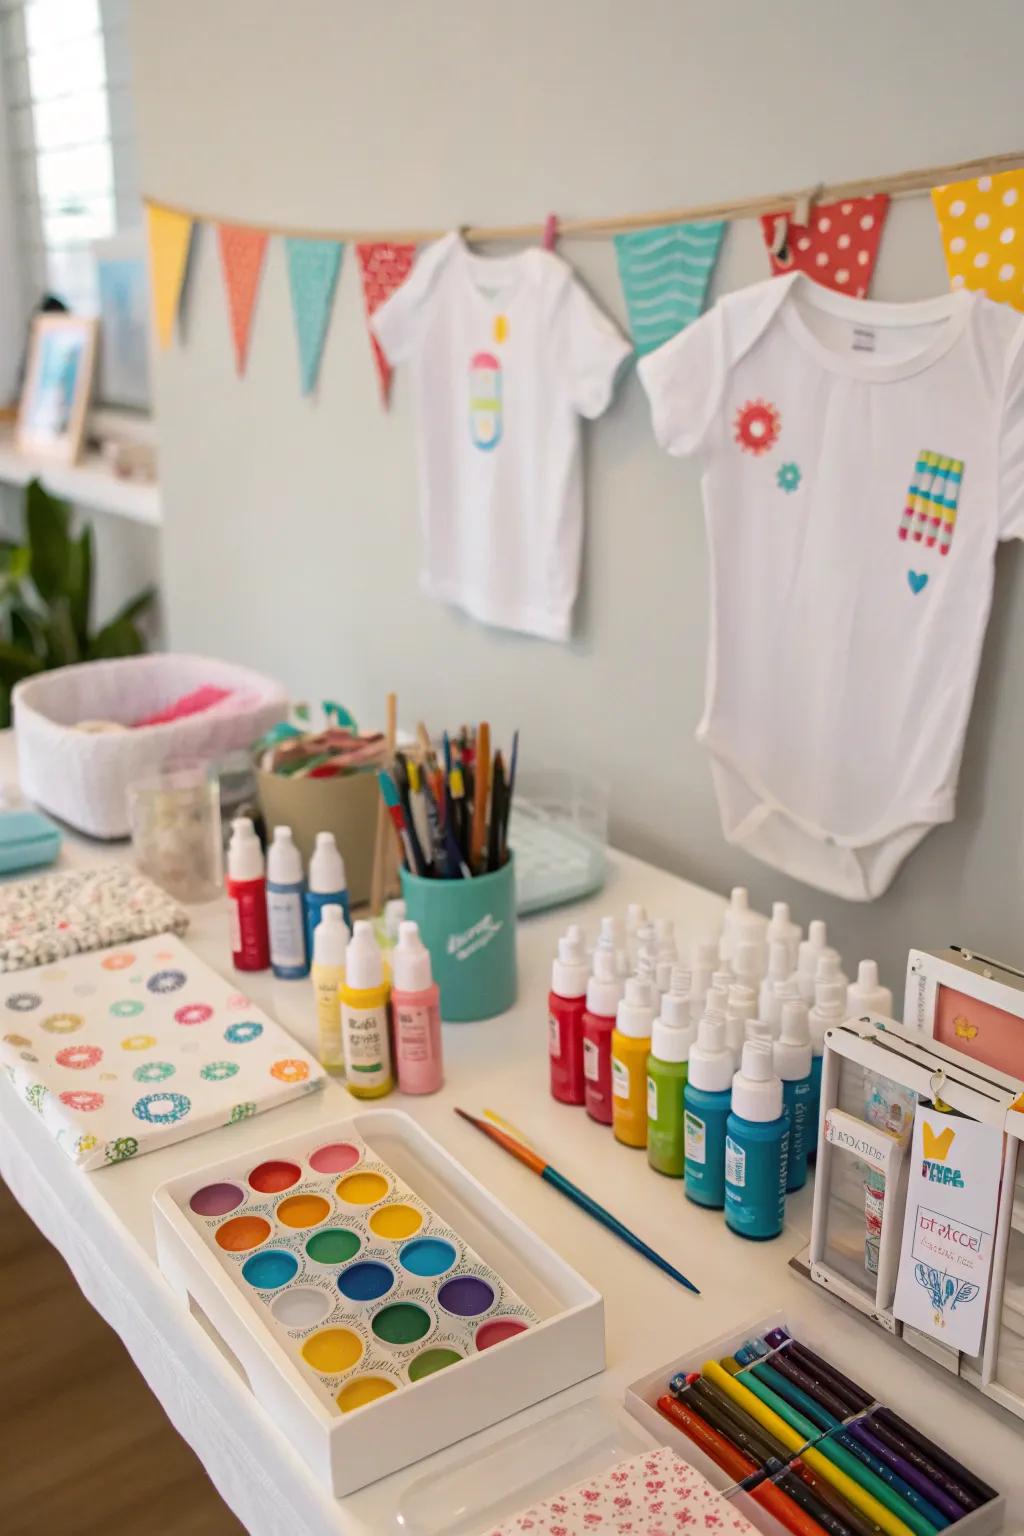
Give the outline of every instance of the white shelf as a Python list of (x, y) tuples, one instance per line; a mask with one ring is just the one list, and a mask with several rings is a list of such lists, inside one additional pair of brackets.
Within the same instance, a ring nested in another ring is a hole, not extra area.
[(76, 465), (60, 464), (46, 458), (22, 453), (16, 449), (9, 434), (0, 436), (0, 482), (22, 487), (38, 476), (47, 492), (81, 506), (156, 527), (162, 524), (162, 511), (159, 485), (121, 478), (114, 474), (98, 452), (87, 452)]

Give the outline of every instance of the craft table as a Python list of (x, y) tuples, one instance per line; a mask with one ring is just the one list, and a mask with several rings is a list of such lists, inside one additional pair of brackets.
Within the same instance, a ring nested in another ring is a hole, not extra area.
[[(349, 1116), (355, 1106), (343, 1087), (330, 1081), (322, 1093), (93, 1174), (79, 1172), (4, 1079), (0, 1082), (0, 1173), (26, 1211), (65, 1258), (87, 1298), (118, 1333), (180, 1434), (192, 1445), (222, 1496), (253, 1536), (314, 1536), (398, 1532), (402, 1494), (428, 1472), (461, 1462), (530, 1423), (595, 1396), (619, 1405), (627, 1383), (681, 1353), (778, 1309), (832, 1341), (831, 1355), (1008, 1494), (1007, 1532), (1024, 1530), (1024, 1462), (1021, 1426), (936, 1368), (902, 1352), (882, 1333), (828, 1300), (787, 1267), (808, 1238), (811, 1186), (789, 1202), (785, 1234), (770, 1244), (751, 1244), (728, 1233), (721, 1215), (687, 1204), (680, 1183), (651, 1172), (642, 1153), (624, 1148), (580, 1109), (556, 1104), (547, 1093), (546, 1000), (556, 939), (570, 919), (595, 932), (600, 914), (639, 900), (651, 914), (673, 918), (681, 946), (718, 929), (723, 899), (632, 857), (614, 853), (605, 891), (584, 904), (522, 921), (519, 938), (520, 1000), (510, 1013), (482, 1024), (444, 1026), (446, 1086), (436, 1097), (388, 1099), (409, 1112), (605, 1295), (608, 1368), (603, 1374), (338, 1502), (320, 1485), (253, 1397), (238, 1365), (171, 1290), (155, 1264), (151, 1196), (156, 1185), (227, 1155)], [(493, 1108), (522, 1129), (550, 1159), (678, 1264), (702, 1288), (700, 1298), (684, 1291), (452, 1114), (455, 1103), (473, 1110)], [(245, 978), (247, 993), (307, 1045), (315, 1047), (315, 1007), (310, 982), (280, 982), (268, 974)], [(213, 968), (230, 975), (227, 902), (194, 908), (186, 940)], [(66, 867), (130, 855), (126, 845), (98, 845), (68, 833), (61, 860)], [(16, 772), (13, 737), (0, 733), (0, 784), (14, 786)]]

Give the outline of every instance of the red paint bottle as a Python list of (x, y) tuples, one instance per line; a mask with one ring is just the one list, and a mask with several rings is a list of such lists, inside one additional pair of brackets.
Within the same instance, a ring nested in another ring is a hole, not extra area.
[(593, 973), (588, 983), (583, 1021), (584, 1087), (587, 1113), (598, 1122), (610, 1125), (612, 1121), (613, 1100), (611, 1052), (611, 1038), (616, 1022), (617, 1007), (623, 993), (623, 983), (618, 971), (614, 942), (609, 926), (594, 952)]
[(269, 968), (270, 958), (266, 896), (265, 862), (262, 848), (249, 818), (237, 818), (232, 823), (232, 834), (228, 848), (226, 889), (231, 905), (231, 942), (233, 963), (236, 969), (247, 971), (260, 971)]
[(551, 1094), (560, 1102), (577, 1105), (584, 1104), (583, 1039), (583, 1020), (589, 971), (582, 929), (574, 924), (559, 941), (557, 957), (553, 963), (552, 988), (548, 998), (549, 1016), (549, 1049)]

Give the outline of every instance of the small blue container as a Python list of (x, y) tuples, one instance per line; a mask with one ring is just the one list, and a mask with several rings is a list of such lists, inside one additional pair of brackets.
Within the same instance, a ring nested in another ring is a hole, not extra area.
[(707, 1015), (700, 1021), (696, 1043), (690, 1049), (687, 1082), (684, 1091), (684, 1187), (687, 1198), (701, 1206), (721, 1210), (725, 1201), (724, 1171), (726, 1124), (730, 1111), (734, 1057), (726, 1047), (725, 1017)]
[(783, 1081), (784, 1108), (789, 1120), (790, 1137), (788, 1159), (787, 1192), (795, 1192), (806, 1184), (808, 1173), (808, 1147), (812, 1080), (810, 1075), (802, 1080)]
[(725, 1223), (740, 1236), (764, 1241), (778, 1236), (784, 1227), (789, 1138), (789, 1116), (784, 1106), (783, 1083), (774, 1071), (772, 1048), (766, 1041), (749, 1040), (744, 1044), (741, 1070), (735, 1074), (732, 1093), (732, 1110), (727, 1119), (725, 1150)]
[(812, 1060), (810, 1101), (807, 1112), (808, 1121), (807, 1140), (807, 1160), (812, 1166), (816, 1160), (819, 1125), (821, 1085), (823, 1062), (823, 1055), (815, 1054)]
[(280, 825), (275, 828), (273, 840), (267, 853), (267, 878), (266, 893), (271, 963), (274, 974), (281, 979), (299, 979), (309, 974), (309, 957), (304, 899), (305, 887), (301, 857), (293, 841), (291, 829)]

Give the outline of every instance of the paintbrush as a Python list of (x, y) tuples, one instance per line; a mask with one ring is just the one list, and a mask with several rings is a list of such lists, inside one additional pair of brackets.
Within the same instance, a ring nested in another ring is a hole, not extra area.
[(568, 1198), (677, 1282), (695, 1294), (700, 1294), (698, 1288), (678, 1270), (609, 1212), (529, 1147), (501, 1129), (456, 1107), (455, 1112)]

